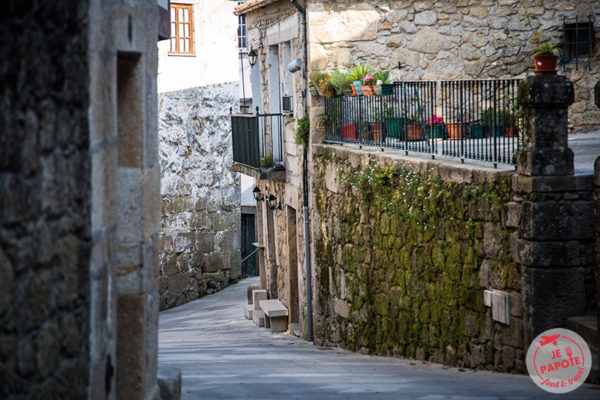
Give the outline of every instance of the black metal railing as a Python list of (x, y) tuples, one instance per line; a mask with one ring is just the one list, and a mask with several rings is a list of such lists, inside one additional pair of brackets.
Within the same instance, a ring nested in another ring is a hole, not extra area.
[(326, 130), (325, 141), (347, 142), (393, 148), (411, 151), (492, 162), (495, 166), (499, 163), (513, 163), (512, 157), (519, 145), (521, 111), (516, 105), (518, 79), (504, 80), (399, 82), (388, 87), (387, 95), (325, 98)]
[(561, 61), (564, 70), (567, 63), (574, 61), (577, 69), (581, 62), (587, 64), (588, 70), (592, 70), (592, 60), (597, 53), (596, 30), (593, 17), (590, 14), (587, 19), (582, 19), (577, 16), (572, 19), (567, 18), (567, 16), (563, 16), (562, 37), (560, 45)]
[(282, 139), (284, 127), (283, 124), (283, 117), (281, 113), (259, 113), (259, 108), (256, 106), (256, 114), (231, 114), (233, 150), (233, 159), (235, 163), (243, 164), (256, 169), (283, 169), (283, 143)]

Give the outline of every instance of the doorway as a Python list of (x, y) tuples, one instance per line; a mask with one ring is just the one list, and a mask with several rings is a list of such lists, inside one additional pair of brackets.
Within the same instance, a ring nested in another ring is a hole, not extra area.
[(298, 327), (299, 319), (299, 301), (298, 278), (298, 265), (297, 244), (296, 211), (293, 207), (287, 206), (287, 228), (288, 250), (287, 262), (288, 264), (288, 273), (286, 285), (288, 289), (289, 309), (289, 323), (292, 331), (298, 332)]

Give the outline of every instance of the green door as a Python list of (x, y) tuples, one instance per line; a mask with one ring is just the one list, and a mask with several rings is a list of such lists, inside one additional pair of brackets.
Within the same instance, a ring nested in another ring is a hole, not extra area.
[[(241, 256), (243, 260), (256, 249), (252, 244), (256, 241), (255, 228), (256, 221), (255, 214), (242, 214), (241, 227)], [(243, 278), (250, 276), (258, 276), (256, 253), (242, 263), (242, 274)]]

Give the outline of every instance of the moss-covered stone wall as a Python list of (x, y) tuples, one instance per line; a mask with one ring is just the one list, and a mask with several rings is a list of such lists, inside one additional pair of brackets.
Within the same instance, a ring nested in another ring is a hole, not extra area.
[[(504, 225), (506, 204), (512, 200), (511, 173), (422, 160), (418, 160), (329, 146), (314, 146), (314, 205), (316, 273), (315, 326), (318, 341), (366, 353), (402, 356), (474, 368), (492, 368), (504, 371), (525, 371), (521, 316), (521, 274), (518, 266), (511, 258), (510, 237), (514, 229)], [(483, 289), (499, 289), (511, 294), (511, 325), (493, 321), (490, 308), (483, 304)]]

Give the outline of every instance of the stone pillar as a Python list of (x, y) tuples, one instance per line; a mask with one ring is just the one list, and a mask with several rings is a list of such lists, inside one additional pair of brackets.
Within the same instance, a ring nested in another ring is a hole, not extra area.
[(592, 245), (594, 236), (593, 220), (592, 183), (589, 176), (573, 176), (573, 153), (568, 147), (568, 107), (574, 100), (574, 90), (570, 81), (561, 75), (529, 77), (519, 88), (519, 103), (524, 109), (524, 130), (523, 147), (518, 154), (517, 171), (513, 183), (515, 208), (518, 212), (518, 231), (514, 234), (511, 246), (514, 260), (521, 266), (523, 279), (524, 337), (526, 346), (538, 334), (548, 329), (565, 325), (567, 318), (583, 314), (586, 310), (586, 295), (585, 276), (593, 266), (593, 255), (590, 260), (588, 248)]
[(573, 175), (573, 153), (568, 147), (568, 107), (574, 102), (574, 89), (572, 84), (566, 77), (557, 75), (542, 75), (530, 77), (519, 86), (518, 100), (524, 111), (525, 134), (523, 140), (523, 147), (520, 152), (517, 167), (519, 174), (529, 176), (540, 176)]

